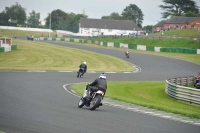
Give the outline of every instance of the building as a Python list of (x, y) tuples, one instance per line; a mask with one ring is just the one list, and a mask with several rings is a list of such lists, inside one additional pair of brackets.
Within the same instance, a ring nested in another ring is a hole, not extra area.
[(120, 20), (102, 19), (96, 19), (82, 18), (80, 19), (79, 28), (79, 34), (91, 36), (104, 35), (127, 35), (135, 33), (135, 34), (140, 32), (141, 30), (133, 21), (129, 20)]
[(187, 17), (179, 16), (175, 16), (170, 19), (168, 20), (163, 20), (159, 22), (159, 23), (154, 26), (153, 27), (153, 31), (156, 32), (157, 32), (161, 30), (165, 30), (178, 29), (187, 29), (200, 28), (200, 17)]
[(158, 32), (162, 30), (164, 30), (164, 25), (167, 21), (168, 20), (163, 20), (161, 21), (155, 25), (153, 27), (153, 32)]

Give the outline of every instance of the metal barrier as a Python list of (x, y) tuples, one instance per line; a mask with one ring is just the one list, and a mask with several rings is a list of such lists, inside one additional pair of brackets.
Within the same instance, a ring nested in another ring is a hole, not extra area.
[(200, 89), (191, 88), (189, 87), (184, 87), (186, 86), (190, 86), (188, 85), (194, 84), (195, 78), (194, 80), (194, 76), (189, 76), (191, 77), (183, 77), (173, 78), (166, 80), (166, 83), (165, 92), (170, 96), (177, 99), (186, 101), (192, 103), (200, 104)]

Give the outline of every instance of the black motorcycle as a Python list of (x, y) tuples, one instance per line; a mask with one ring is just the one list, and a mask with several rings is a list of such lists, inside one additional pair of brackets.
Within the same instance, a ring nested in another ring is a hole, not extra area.
[(130, 57), (129, 53), (125, 53), (126, 57), (129, 58)]
[(82, 69), (78, 69), (80, 70), (77, 72), (77, 77), (80, 78), (81, 78), (82, 75), (83, 77), (84, 71)]
[[(80, 101), (79, 99), (78, 107), (81, 108), (85, 105), (87, 108), (88, 106), (90, 110), (94, 110), (100, 106), (102, 105), (102, 101), (104, 96), (104, 92), (100, 90), (96, 91), (98, 92), (93, 92), (94, 93), (90, 94), (91, 92), (89, 92), (89, 98), (83, 99), (83, 97), (81, 97)], [(88, 87), (84, 88), (87, 89), (87, 88)]]

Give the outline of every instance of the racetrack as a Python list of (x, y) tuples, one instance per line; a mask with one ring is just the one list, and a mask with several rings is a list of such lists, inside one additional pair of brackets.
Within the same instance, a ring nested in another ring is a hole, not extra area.
[[(86, 73), (83, 78), (76, 78), (76, 72), (71, 72), (67, 73), (61, 72), (0, 72), (0, 130), (9, 133), (84, 133), (159, 133), (199, 133), (200, 129), (200, 126), (183, 122), (150, 115), (139, 112), (131, 111), (107, 105), (103, 105), (103, 106), (94, 111), (90, 111), (86, 108), (79, 109), (77, 106), (79, 98), (66, 91), (63, 87), (63, 85), (82, 82), (90, 82), (99, 76), (99, 73)], [(141, 68), (141, 72), (135, 73), (107, 73), (107, 81), (118, 81), (122, 80), (133, 81), (164, 81), (169, 78), (196, 75), (200, 69), (200, 65), (181, 60), (151, 55), (130, 52), (130, 59), (125, 58), (124, 51), (120, 51), (113, 49), (109, 49), (93, 47), (57, 42), (48, 42), (53, 44), (83, 49), (114, 56), (128, 61), (136, 65)]]

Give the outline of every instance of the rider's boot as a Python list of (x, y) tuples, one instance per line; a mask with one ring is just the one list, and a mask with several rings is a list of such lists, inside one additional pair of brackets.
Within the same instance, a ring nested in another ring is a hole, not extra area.
[(83, 99), (85, 99), (85, 100), (89, 97), (89, 93), (88, 90), (85, 90), (84, 92)]

